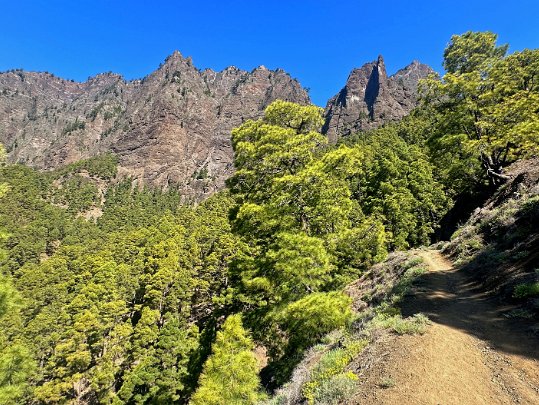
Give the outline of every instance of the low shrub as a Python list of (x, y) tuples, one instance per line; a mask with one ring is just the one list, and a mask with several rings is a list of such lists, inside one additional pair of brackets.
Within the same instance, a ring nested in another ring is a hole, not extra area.
[(383, 312), (376, 315), (371, 322), (370, 329), (388, 329), (400, 335), (409, 334), (421, 334), (425, 333), (427, 327), (430, 322), (426, 315), (419, 313), (407, 318), (402, 318), (402, 316), (393, 312)]
[(358, 376), (351, 372), (344, 372), (346, 373), (341, 373), (334, 376), (328, 380), (324, 381), (316, 388), (315, 392), (316, 404), (319, 405), (336, 405), (342, 403), (343, 399), (349, 398), (354, 395), (358, 388)]
[(398, 284), (394, 287), (392, 293), (396, 296), (392, 298), (392, 302), (396, 303), (402, 299), (408, 292), (416, 279), (427, 272), (427, 269), (423, 266), (416, 266), (408, 269), (399, 281)]
[(395, 380), (390, 377), (386, 377), (382, 379), (379, 385), (382, 388), (390, 388), (394, 386), (395, 386)]
[(536, 283), (523, 283), (516, 286), (514, 290), (513, 297), (516, 298), (520, 298), (539, 297), (539, 282), (534, 282)]
[(352, 339), (348, 339), (343, 343), (343, 347), (332, 349), (322, 355), (318, 363), (311, 373), (309, 381), (303, 386), (302, 393), (307, 400), (308, 404), (330, 404), (337, 403), (339, 399), (342, 399), (351, 394), (350, 392), (355, 385), (357, 378), (352, 372), (346, 372), (345, 370), (348, 365), (367, 345), (368, 341), (364, 339), (358, 340)]

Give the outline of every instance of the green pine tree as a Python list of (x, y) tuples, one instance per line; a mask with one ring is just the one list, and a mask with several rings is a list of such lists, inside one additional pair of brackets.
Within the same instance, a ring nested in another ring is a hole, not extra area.
[(221, 331), (217, 333), (217, 338), (212, 347), (212, 353), (206, 362), (199, 380), (199, 386), (191, 400), (191, 405), (232, 405), (255, 404), (261, 397), (258, 374), (258, 364), (253, 352), (254, 344), (242, 325), (241, 315), (230, 315), (225, 322)]
[(433, 158), (447, 178), (446, 183), (450, 184), (470, 174), (470, 166), (474, 169), (471, 174), (479, 181), (486, 177), (493, 186), (500, 186), (507, 179), (502, 169), (517, 159), (535, 154), (538, 150), (537, 135), (539, 128), (539, 89), (535, 79), (539, 65), (539, 50), (526, 50), (506, 56), (508, 45), (496, 45), (497, 35), (489, 32), (467, 32), (461, 35), (454, 35), (444, 54), (444, 66), (447, 71), (441, 81), (432, 79), (426, 81), (426, 91), (424, 97), (424, 105), (435, 119), (430, 144)]

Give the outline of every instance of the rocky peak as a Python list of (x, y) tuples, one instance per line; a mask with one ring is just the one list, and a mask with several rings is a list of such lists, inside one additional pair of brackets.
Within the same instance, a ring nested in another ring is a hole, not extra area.
[(364, 64), (361, 68), (356, 68), (350, 73), (345, 86), (339, 93), (329, 100), (325, 110), (325, 123), (323, 129), (331, 142), (336, 142), (339, 137), (348, 135), (363, 130), (375, 128), (387, 122), (399, 120), (410, 112), (417, 105), (417, 88), (419, 80), (425, 78), (433, 72), (431, 68), (415, 61), (388, 78), (383, 57), (380, 55), (375, 61)]
[[(6, 146), (11, 162), (22, 162), (41, 169), (49, 169), (109, 151), (116, 153), (120, 162), (119, 173), (132, 178), (134, 183), (161, 187), (178, 186), (187, 199), (199, 199), (221, 188), (233, 169), (233, 154), (230, 138), (230, 130), (249, 119), (259, 119), (267, 105), (277, 99), (306, 104), (310, 102), (308, 95), (298, 82), (282, 69), (271, 70), (261, 65), (249, 72), (232, 66), (218, 72), (211, 69), (198, 70), (191, 61), (176, 50), (152, 73), (140, 80), (125, 81), (122, 76), (110, 72), (97, 75), (82, 83), (62, 79), (48, 73), (27, 72), (19, 69), (0, 73), (0, 141)], [(417, 103), (417, 83), (432, 72), (429, 67), (415, 61), (388, 78), (383, 57), (379, 56), (376, 60), (352, 71), (343, 89), (327, 103), (324, 129), (332, 143), (344, 135), (378, 126), (386, 122), (400, 119), (411, 111)]]
[(233, 154), (230, 138), (230, 130), (246, 120), (260, 118), (266, 106), (278, 98), (303, 104), (310, 103), (308, 95), (299, 83), (282, 70), (270, 70), (261, 66), (249, 73), (232, 66), (218, 73), (210, 69), (200, 71), (176, 50), (158, 69), (142, 80), (125, 81), (121, 76), (111, 73), (100, 74), (83, 83), (67, 81), (49, 74), (18, 71), (0, 73), (0, 141), (6, 146), (11, 162), (21, 162), (43, 169), (49, 169), (109, 151), (116, 153), (120, 161), (119, 173), (132, 178), (135, 183), (153, 185), (165, 188), (173, 185), (179, 188), (187, 199), (200, 199), (220, 188), (233, 169)]
[(191, 57), (185, 57), (177, 50), (175, 50), (172, 54), (165, 58), (164, 63), (161, 64), (160, 68), (167, 67), (175, 66), (184, 64), (189, 66), (193, 65)]
[(122, 75), (117, 74), (110, 72), (102, 73), (95, 76), (89, 78), (83, 85), (85, 87), (101, 87), (109, 85), (116, 83), (125, 81)]

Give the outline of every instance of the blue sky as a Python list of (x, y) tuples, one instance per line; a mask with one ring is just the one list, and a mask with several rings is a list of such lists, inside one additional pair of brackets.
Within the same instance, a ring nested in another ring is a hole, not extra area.
[(93, 0), (49, 1), (28, 0), (23, 2), (3, 1), (0, 31), (0, 70), (15, 68), (50, 72), (62, 77), (83, 81), (89, 76), (106, 71), (121, 73), (128, 79), (140, 78), (154, 70), (165, 57), (177, 49), (185, 56), (192, 56), (196, 67), (220, 70), (231, 64), (248, 71), (259, 65), (284, 69), (310, 89), (311, 99), (321, 106), (343, 86), (350, 70), (383, 54), (390, 74), (416, 59), (428, 64), (441, 72), (442, 53), (451, 35), (469, 30), (488, 30), (498, 33), (500, 43), (509, 43), (511, 51), (539, 47), (539, 0), (375, 1), (304, 1), (300, 0), (278, 1), (212, 1), (145, 1)]

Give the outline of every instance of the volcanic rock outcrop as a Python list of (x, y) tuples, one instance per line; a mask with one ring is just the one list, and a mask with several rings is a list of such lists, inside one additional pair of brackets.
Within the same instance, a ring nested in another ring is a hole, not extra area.
[(230, 130), (246, 120), (260, 118), (266, 106), (276, 99), (280, 99), (306, 104), (310, 102), (307, 92), (283, 70), (269, 70), (262, 66), (248, 72), (231, 66), (220, 72), (209, 70), (199, 71), (190, 60), (176, 51), (153, 73), (141, 80), (126, 81), (119, 75), (108, 73), (95, 76), (82, 83), (61, 79), (48, 73), (39, 73), (14, 70), (0, 74), (0, 140), (6, 147), (10, 161), (23, 163), (42, 169), (50, 169), (109, 151), (119, 155), (119, 174), (130, 176), (140, 184), (149, 184), (164, 188), (171, 185), (178, 186), (183, 194), (190, 198), (199, 199), (223, 187), (224, 181), (233, 170)]
[[(306, 90), (283, 70), (269, 70), (261, 66), (249, 72), (231, 66), (219, 72), (208, 69), (201, 71), (194, 66), (190, 58), (186, 58), (174, 51), (156, 71), (140, 80), (125, 81), (122, 76), (111, 73), (100, 74), (82, 83), (62, 79), (48, 73), (29, 72), (18, 69), (0, 73), (0, 141), (5, 145), (9, 160), (46, 170), (111, 151), (119, 157), (119, 174), (133, 178), (134, 184), (162, 187), (177, 186), (186, 199), (200, 200), (223, 187), (225, 179), (233, 172), (233, 153), (229, 131), (246, 120), (260, 118), (265, 108), (276, 98), (307, 105), (310, 101)], [(386, 122), (399, 120), (416, 106), (418, 81), (433, 72), (428, 66), (415, 62), (388, 78), (383, 60), (380, 56), (377, 60), (352, 71), (344, 88), (328, 102), (325, 112), (325, 124), (322, 130), (333, 143), (341, 136), (379, 126)]]
[(376, 61), (368, 63), (352, 71), (349, 76), (345, 87), (336, 95), (328, 101), (325, 111), (325, 123), (323, 129), (331, 142), (336, 142), (339, 137), (365, 130), (375, 128), (387, 122), (398, 121), (410, 112), (417, 105), (418, 95), (418, 81), (435, 72), (430, 67), (415, 61), (388, 78), (382, 55)]

